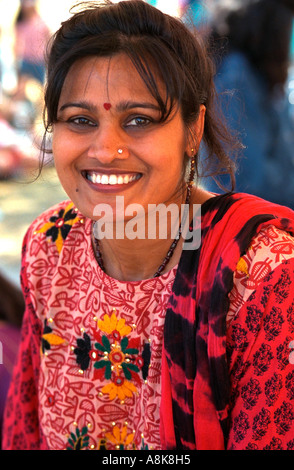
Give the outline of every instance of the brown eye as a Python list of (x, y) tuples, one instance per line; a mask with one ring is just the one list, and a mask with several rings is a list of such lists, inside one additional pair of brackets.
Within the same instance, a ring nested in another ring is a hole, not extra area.
[(128, 121), (127, 126), (136, 127), (144, 127), (150, 124), (151, 123), (151, 119), (146, 117), (141, 116), (137, 116)]
[(96, 125), (95, 123), (87, 118), (83, 117), (75, 117), (70, 119), (69, 122), (75, 124), (75, 125), (84, 127), (88, 126), (95, 127)]

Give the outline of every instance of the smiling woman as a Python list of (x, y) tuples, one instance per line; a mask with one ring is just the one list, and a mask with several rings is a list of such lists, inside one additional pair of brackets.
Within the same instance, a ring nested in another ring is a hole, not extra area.
[[(203, 191), (198, 184), (200, 142), (205, 145), (209, 172), (227, 171), (233, 179), (233, 165), (227, 152), (239, 148), (216, 113), (212, 63), (198, 33), (187, 29), (181, 21), (165, 14), (141, 0), (129, 0), (116, 3), (86, 2), (52, 37), (48, 59), (48, 79), (45, 96), (46, 136), (51, 131), (53, 156), (59, 178), (70, 200), (61, 202), (42, 214), (31, 224), (24, 238), (21, 277), (26, 303), (22, 343), (6, 410), (3, 447), (7, 449), (76, 450), (96, 449), (169, 450), (272, 448), (293, 448), (294, 428), (292, 369), (288, 345), (293, 337), (294, 216), (292, 211), (248, 195), (229, 193), (221, 196)], [(103, 237), (94, 227), (109, 211), (111, 228), (119, 221), (123, 230), (110, 230), (111, 236)], [(201, 243), (187, 245), (185, 226), (189, 228), (189, 234), (200, 233)], [(178, 215), (170, 225), (173, 212)]]
[[(115, 210), (115, 196), (123, 194), (126, 205), (139, 202), (146, 210), (149, 203), (181, 203), (185, 187), (183, 183), (183, 155), (190, 152), (189, 136), (178, 109), (172, 110), (168, 119), (162, 124), (159, 107), (127, 55), (120, 53), (109, 58), (99, 57), (88, 57), (77, 61), (70, 69), (65, 80), (60, 96), (57, 119), (53, 126), (53, 151), (56, 169), (62, 184), (70, 198), (85, 216), (93, 218), (95, 206), (107, 203)], [(195, 123), (195, 136), (198, 128), (202, 134), (204, 112), (202, 112)], [(105, 110), (104, 104), (108, 98), (111, 104), (111, 109)], [(165, 90), (161, 84), (162, 94)], [(202, 135), (197, 135), (199, 141)]]

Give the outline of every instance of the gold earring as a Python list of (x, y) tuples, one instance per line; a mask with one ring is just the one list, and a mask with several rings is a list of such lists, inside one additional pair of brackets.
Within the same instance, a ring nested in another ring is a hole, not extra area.
[[(190, 172), (189, 176), (188, 185), (190, 187), (193, 185), (196, 171), (196, 162), (195, 155), (192, 155), (191, 160)], [(193, 150), (194, 152), (194, 149), (190, 149)]]

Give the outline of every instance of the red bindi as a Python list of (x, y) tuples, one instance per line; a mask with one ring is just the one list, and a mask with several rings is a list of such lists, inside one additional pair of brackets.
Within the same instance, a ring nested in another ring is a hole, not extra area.
[(105, 109), (106, 110), (110, 110), (111, 106), (111, 104), (109, 103), (104, 103), (103, 105)]

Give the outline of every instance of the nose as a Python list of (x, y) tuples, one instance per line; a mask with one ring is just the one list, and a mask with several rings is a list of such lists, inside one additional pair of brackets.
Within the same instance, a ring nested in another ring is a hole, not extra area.
[(93, 135), (89, 143), (88, 150), (88, 157), (94, 158), (98, 160), (103, 164), (108, 164), (112, 163), (115, 159), (122, 160), (126, 160), (129, 156), (129, 151), (126, 140), (122, 133), (109, 128), (105, 129), (98, 129)]

